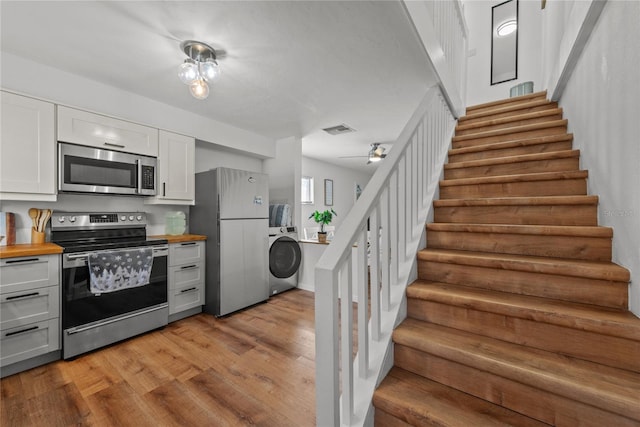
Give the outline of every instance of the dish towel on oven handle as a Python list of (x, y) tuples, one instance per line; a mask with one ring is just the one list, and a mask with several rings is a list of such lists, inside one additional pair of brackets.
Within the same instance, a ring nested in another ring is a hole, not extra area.
[(95, 252), (88, 255), (88, 266), (90, 273), (90, 291), (94, 294), (98, 294), (118, 291), (124, 289), (142, 286), (149, 283), (153, 259), (153, 248), (139, 248), (137, 249), (115, 250)]

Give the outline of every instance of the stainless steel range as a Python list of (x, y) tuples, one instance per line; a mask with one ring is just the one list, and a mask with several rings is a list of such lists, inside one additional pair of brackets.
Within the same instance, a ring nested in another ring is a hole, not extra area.
[(165, 239), (148, 239), (146, 233), (147, 218), (144, 212), (54, 212), (51, 219), (51, 241), (63, 247), (62, 270), (62, 293), (63, 355), (66, 359), (165, 325), (168, 321), (167, 270), (168, 245)]

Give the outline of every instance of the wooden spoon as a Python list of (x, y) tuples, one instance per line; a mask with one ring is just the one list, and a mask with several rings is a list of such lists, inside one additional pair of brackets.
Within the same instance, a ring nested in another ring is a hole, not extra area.
[(39, 211), (38, 209), (34, 208), (30, 208), (28, 212), (28, 213), (32, 220), (34, 230), (35, 229), (37, 229), (37, 219)]
[(51, 214), (52, 211), (49, 209), (47, 209), (43, 211), (43, 215), (42, 226), (41, 225), (42, 230), (40, 231), (45, 231), (46, 226), (50, 218)]

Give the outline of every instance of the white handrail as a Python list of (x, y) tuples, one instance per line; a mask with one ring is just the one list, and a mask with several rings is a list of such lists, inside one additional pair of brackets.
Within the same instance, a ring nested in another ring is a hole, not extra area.
[[(316, 406), (318, 426), (363, 425), (370, 414), (372, 397), (378, 381), (387, 373), (389, 357), (385, 357), (391, 342), (391, 334), (398, 318), (402, 316), (402, 301), (430, 208), (436, 192), (453, 131), (455, 119), (439, 87), (435, 86), (430, 89), (394, 144), (389, 154), (370, 180), (361, 196), (341, 225), (340, 229), (316, 265), (315, 272), (316, 375)], [(353, 292), (352, 267), (356, 272), (356, 293), (358, 298), (356, 326), (353, 325), (352, 296)], [(353, 328), (357, 327), (357, 343), (353, 342)], [(371, 288), (370, 311), (367, 302)], [(356, 347), (358, 351), (354, 361), (353, 356)], [(367, 262), (370, 277), (367, 281)]]

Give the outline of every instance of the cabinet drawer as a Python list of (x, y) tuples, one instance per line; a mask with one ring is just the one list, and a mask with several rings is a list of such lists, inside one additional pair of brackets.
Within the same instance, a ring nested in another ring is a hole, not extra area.
[(45, 256), (23, 257), (0, 260), (0, 294), (18, 292), (55, 285), (59, 284), (59, 255), (47, 255)]
[(179, 266), (173, 266), (168, 268), (169, 280), (168, 279), (170, 289), (175, 289), (198, 285), (204, 283), (204, 262), (200, 262)]
[(27, 325), (2, 331), (0, 342), (0, 365), (5, 366), (47, 353), (59, 349), (59, 319), (50, 319), (52, 320), (34, 323)]
[(204, 303), (204, 285), (203, 283), (195, 285), (189, 285), (174, 289), (169, 289), (169, 313), (170, 315), (203, 305)]
[(169, 246), (169, 261), (171, 266), (180, 265), (188, 263), (195, 263), (204, 260), (205, 250), (205, 241), (197, 241), (195, 242), (186, 242), (171, 244)]
[(60, 305), (59, 296), (59, 286), (51, 286), (51, 287), (4, 294), (0, 296), (0, 330), (18, 327), (32, 323), (51, 319), (59, 317), (59, 309)]
[(92, 146), (100, 148), (139, 154), (155, 157), (158, 157), (158, 130), (138, 124), (67, 107), (58, 106), (58, 140), (66, 142)]

